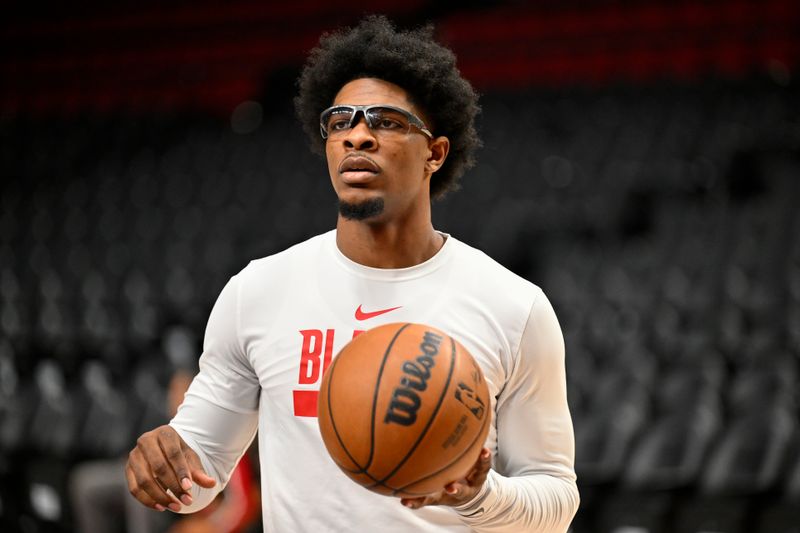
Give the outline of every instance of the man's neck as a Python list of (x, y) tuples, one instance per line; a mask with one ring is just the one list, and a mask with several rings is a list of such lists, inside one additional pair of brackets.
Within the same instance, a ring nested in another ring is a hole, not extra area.
[(344, 255), (353, 261), (365, 266), (388, 269), (405, 268), (421, 264), (435, 255), (444, 244), (444, 237), (434, 230), (430, 219), (413, 227), (397, 223), (368, 223), (364, 221), (347, 220), (340, 216), (337, 225), (337, 246)]

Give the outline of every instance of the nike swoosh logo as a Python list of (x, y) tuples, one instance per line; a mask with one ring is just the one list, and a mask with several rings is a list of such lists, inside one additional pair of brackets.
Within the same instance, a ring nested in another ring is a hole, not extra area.
[(469, 514), (463, 516), (468, 518), (471, 517), (477, 516), (484, 513), (484, 509), (485, 508), (481, 507), (479, 509)]
[(355, 316), (356, 320), (361, 321), (376, 317), (400, 308), (403, 306), (399, 306), (386, 309), (369, 312), (362, 311), (362, 307), (363, 306), (359, 305), (355, 312)]

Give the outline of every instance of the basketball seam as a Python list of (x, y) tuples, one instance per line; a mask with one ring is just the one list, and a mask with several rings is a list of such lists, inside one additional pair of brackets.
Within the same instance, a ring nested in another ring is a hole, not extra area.
[[(339, 358), (336, 356), (328, 371), (330, 377), (329, 378), (327, 393), (327, 404), (328, 416), (330, 420), (333, 431), (339, 443), (344, 451), (354, 464), (363, 470), (361, 466), (350, 453), (342, 439), (337, 429), (331, 402), (331, 392), (333, 384), (333, 375)], [(334, 462), (341, 468), (343, 467), (334, 458)], [(346, 468), (347, 472), (356, 473)]]
[(386, 366), (386, 360), (388, 359), (394, 345), (401, 333), (412, 324), (406, 323), (401, 326), (395, 333), (383, 354), (383, 360), (381, 360), (381, 365), (378, 371), (378, 378), (375, 382), (375, 390), (372, 396), (372, 416), (370, 420), (369, 437), (369, 455), (367, 458), (367, 464), (362, 467), (363, 471), (374, 481), (379, 481), (367, 471), (372, 464), (372, 460), (375, 454), (375, 407), (378, 402), (378, 391), (381, 385), (381, 380), (383, 377), (383, 371)]
[(350, 459), (360, 470), (352, 470), (345, 467), (331, 455), (334, 462), (341, 470), (353, 474), (363, 474), (373, 481), (373, 485), (364, 485), (365, 487), (380, 486), (390, 489), (392, 488), (385, 485), (371, 474), (367, 470), (371, 463), (374, 452), (374, 419), (375, 405), (377, 401), (377, 395), (381, 377), (384, 369), (386, 360), (394, 344), (402, 331), (412, 324), (406, 322), (398, 330), (390, 342), (384, 355), (379, 372), (374, 397), (372, 410), (373, 414), (373, 426), (372, 430), (370, 452), (367, 465), (363, 468), (354, 458), (349, 451), (338, 431), (333, 413), (331, 399), (333, 379), (333, 374), (337, 365), (339, 358), (335, 357), (327, 372), (330, 374), (327, 392), (327, 406), (328, 416), (331, 422), (332, 429), (342, 449)]
[(398, 329), (389, 344), (384, 354), (378, 374), (374, 390), (372, 406), (370, 436), (370, 450), (367, 462), (363, 469), (368, 476), (377, 482), (378, 480), (371, 475), (366, 472), (370, 467), (374, 457), (375, 429), (375, 416), (377, 403), (379, 394), (380, 384), (387, 360), (396, 341), (399, 336), (411, 323), (406, 323)]
[[(431, 426), (435, 420), (447, 393), (451, 382), (456, 359), (456, 348), (452, 337), (447, 336), (451, 341), (451, 360), (445, 385), (435, 408), (428, 420), (426, 425), (414, 444), (403, 459), (398, 463), (392, 471), (379, 481), (382, 485), (389, 479), (398, 471), (413, 454), (426, 435)], [(388, 487), (391, 488), (396, 491), (393, 487)]]

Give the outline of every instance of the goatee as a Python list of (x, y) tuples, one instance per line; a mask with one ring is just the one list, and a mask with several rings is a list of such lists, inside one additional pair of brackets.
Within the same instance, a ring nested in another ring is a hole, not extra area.
[(375, 198), (357, 203), (349, 203), (340, 200), (338, 204), (339, 214), (346, 219), (358, 221), (368, 219), (380, 215), (384, 209), (384, 200), (381, 198)]

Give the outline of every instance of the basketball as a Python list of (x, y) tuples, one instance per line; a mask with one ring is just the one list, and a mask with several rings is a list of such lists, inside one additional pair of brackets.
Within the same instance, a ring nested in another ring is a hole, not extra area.
[(449, 483), (463, 478), (477, 461), (488, 432), (491, 416), (488, 387), (478, 364), (463, 346), (442, 331), (422, 324), (396, 323), (377, 327), (359, 335), (341, 350), (324, 376), (319, 394), (318, 418), (321, 435), (329, 454), (341, 470), (353, 480), (368, 489), (381, 494), (402, 497), (419, 497), (439, 492)]

